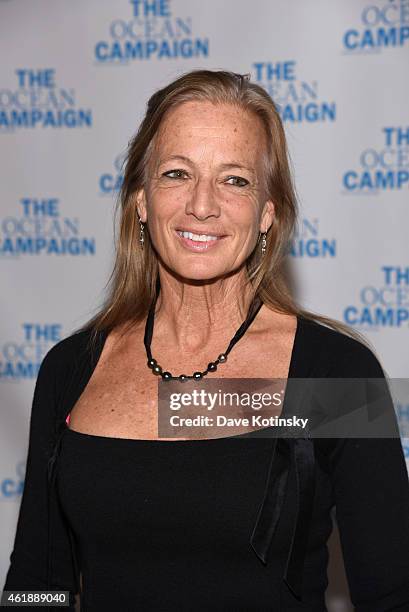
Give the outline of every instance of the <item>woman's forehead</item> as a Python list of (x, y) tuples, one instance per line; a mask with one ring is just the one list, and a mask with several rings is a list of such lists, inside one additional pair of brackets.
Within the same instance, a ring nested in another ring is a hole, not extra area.
[(261, 121), (255, 114), (230, 104), (213, 104), (207, 101), (190, 101), (182, 103), (166, 113), (155, 138), (156, 157), (163, 159), (165, 155), (181, 154), (183, 146), (191, 151), (203, 147), (209, 148), (216, 147), (221, 150), (227, 150), (236, 149), (245, 157), (261, 149), (260, 143), (265, 133)]
[(261, 126), (261, 120), (252, 112), (233, 104), (225, 103), (214, 103), (204, 100), (196, 100), (194, 101), (185, 101), (168, 110), (162, 120), (159, 128), (159, 132), (177, 128), (188, 127), (192, 128), (199, 127), (211, 129), (215, 126), (219, 128), (226, 125), (226, 121), (230, 125), (235, 125), (237, 130), (241, 128), (245, 129), (251, 126), (255, 129)]

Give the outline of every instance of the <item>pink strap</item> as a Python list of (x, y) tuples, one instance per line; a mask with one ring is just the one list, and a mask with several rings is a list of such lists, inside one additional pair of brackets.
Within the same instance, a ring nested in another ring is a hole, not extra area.
[(66, 419), (67, 426), (68, 424), (69, 426), (70, 419), (70, 415), (69, 413)]

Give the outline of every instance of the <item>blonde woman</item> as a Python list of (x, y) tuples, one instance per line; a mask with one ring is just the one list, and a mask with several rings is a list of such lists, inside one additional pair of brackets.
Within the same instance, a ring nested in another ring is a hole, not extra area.
[(199, 70), (183, 75), (150, 97), (144, 120), (129, 147), (120, 201), (120, 222), (115, 265), (106, 302), (90, 323), (49, 350), (41, 365), (33, 401), (25, 490), (5, 589), (59, 589), (69, 591), (72, 610), (76, 593), (81, 595), (81, 609), (88, 612), (150, 610), (285, 610), (324, 611), (328, 556), (327, 541), (332, 529), (331, 509), (335, 507), (352, 601), (358, 611), (409, 610), (409, 485), (400, 439), (276, 439), (246, 436), (197, 439), (163, 439), (158, 432), (158, 380), (342, 377), (384, 377), (380, 363), (369, 348), (340, 323), (303, 311), (292, 299), (285, 282), (282, 266), (296, 218), (296, 204), (282, 123), (270, 96), (247, 78), (230, 72)]

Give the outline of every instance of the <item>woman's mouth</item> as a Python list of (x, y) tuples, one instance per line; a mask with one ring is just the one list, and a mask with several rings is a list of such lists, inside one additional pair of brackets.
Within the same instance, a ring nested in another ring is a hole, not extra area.
[(216, 246), (225, 236), (216, 235), (208, 234), (198, 234), (188, 231), (176, 230), (176, 234), (177, 234), (181, 242), (184, 246), (190, 250), (197, 251), (206, 251)]

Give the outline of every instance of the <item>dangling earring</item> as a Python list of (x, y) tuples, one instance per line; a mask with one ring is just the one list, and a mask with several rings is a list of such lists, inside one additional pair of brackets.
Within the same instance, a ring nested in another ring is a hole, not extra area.
[(266, 251), (266, 242), (267, 244), (266, 237), (266, 232), (262, 234), (261, 250), (261, 254), (263, 257)]
[(140, 215), (138, 215), (140, 226), (140, 236), (139, 240), (141, 248), (143, 249), (144, 247), (144, 225), (139, 216)]

